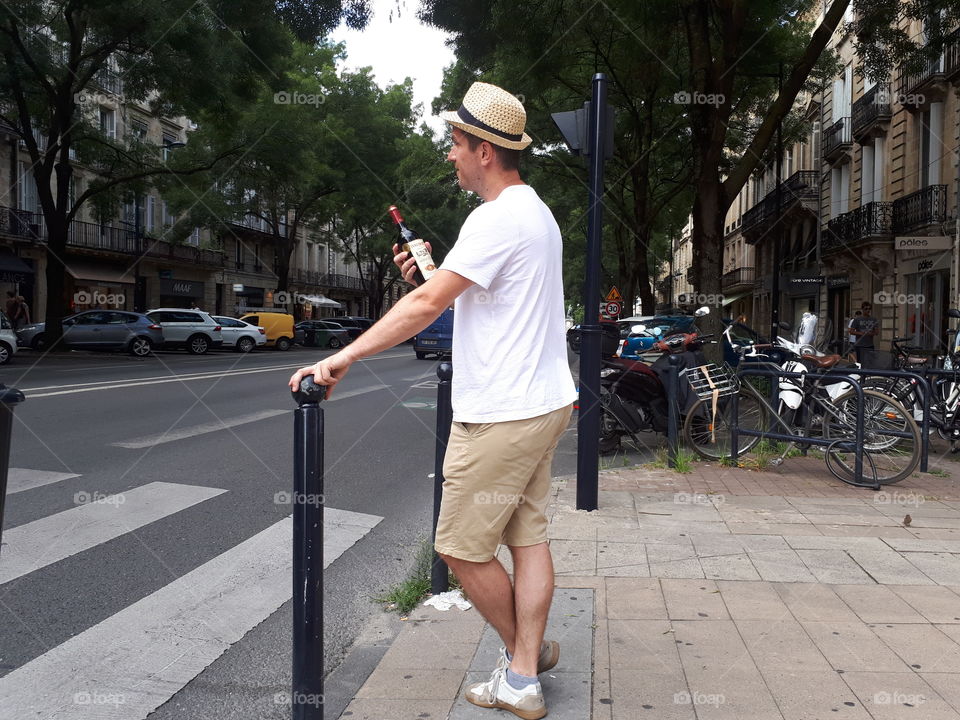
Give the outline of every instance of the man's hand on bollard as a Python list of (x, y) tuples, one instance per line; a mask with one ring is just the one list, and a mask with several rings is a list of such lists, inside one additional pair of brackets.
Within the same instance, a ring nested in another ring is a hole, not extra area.
[(347, 373), (353, 361), (343, 352), (339, 352), (318, 362), (313, 365), (301, 368), (292, 375), (288, 384), (292, 391), (296, 391), (299, 387), (301, 380), (306, 376), (312, 374), (316, 383), (328, 387), (327, 398), (331, 397), (333, 388)]
[[(393, 244), (393, 250), (395, 255), (393, 260), (396, 266), (400, 269), (401, 275), (407, 283), (413, 286), (417, 286), (417, 282), (413, 279), (415, 271), (416, 263), (414, 259), (410, 253), (401, 249), (397, 244)], [(426, 240), (425, 245), (428, 251), (432, 252), (432, 245)]]

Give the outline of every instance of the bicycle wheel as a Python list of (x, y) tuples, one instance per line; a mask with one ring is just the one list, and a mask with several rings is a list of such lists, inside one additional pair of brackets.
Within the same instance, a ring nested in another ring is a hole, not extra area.
[[(718, 398), (715, 413), (712, 398), (700, 399), (692, 406), (686, 416), (683, 427), (683, 435), (685, 444), (693, 448), (702, 458), (715, 460), (725, 457), (731, 457), (730, 431), (734, 424), (741, 430), (745, 429), (762, 431), (768, 426), (766, 406), (753, 389), (748, 386), (741, 386), (738, 395), (738, 407), (736, 419), (732, 417), (732, 395)], [(740, 434), (738, 445), (738, 456), (746, 453), (760, 440), (760, 436)]]
[[(847, 483), (852, 483), (853, 473), (848, 471), (849, 467), (846, 461), (846, 456), (854, 451), (853, 441), (845, 440), (836, 440), (825, 450), (825, 459), (828, 470), (838, 479)], [(862, 476), (864, 481), (863, 485), (875, 486), (877, 479), (876, 467), (870, 453), (864, 453), (862, 463)]]
[[(896, 483), (910, 475), (919, 463), (921, 449), (919, 428), (904, 406), (892, 398), (875, 390), (863, 389), (864, 452), (870, 455), (870, 462), (875, 468), (876, 481), (882, 484)], [(854, 442), (857, 418), (857, 398), (855, 390), (850, 390), (833, 401), (833, 408), (828, 411), (823, 419), (823, 433), (825, 438)], [(841, 475), (834, 473), (840, 479), (854, 480), (854, 452), (845, 454), (838, 452), (836, 466)]]

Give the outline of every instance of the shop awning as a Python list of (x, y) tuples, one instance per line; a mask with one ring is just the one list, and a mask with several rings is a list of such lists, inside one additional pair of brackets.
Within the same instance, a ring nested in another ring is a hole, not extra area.
[(342, 307), (341, 303), (331, 299), (321, 294), (317, 295), (308, 295), (303, 298), (304, 300), (314, 306), (321, 307), (327, 307), (335, 309), (338, 309)]
[(28, 276), (34, 275), (34, 270), (27, 265), (23, 260), (8, 251), (0, 252), (0, 281), (13, 282), (21, 282)]
[(72, 277), (78, 280), (101, 282), (111, 284), (133, 284), (135, 280), (133, 268), (125, 269), (115, 268), (94, 263), (74, 260), (69, 260), (65, 265), (67, 270)]
[(731, 304), (736, 301), (744, 297), (752, 294), (753, 290), (748, 290), (743, 292), (731, 295), (725, 295), (721, 304), (724, 307)]

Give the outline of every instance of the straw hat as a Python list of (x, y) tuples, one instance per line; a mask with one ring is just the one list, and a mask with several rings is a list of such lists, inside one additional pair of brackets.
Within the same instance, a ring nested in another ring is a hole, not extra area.
[(456, 111), (441, 112), (442, 119), (463, 131), (505, 148), (518, 150), (526, 148), (533, 140), (524, 132), (526, 116), (522, 103), (513, 95), (498, 87), (487, 83), (475, 82), (468, 91), (460, 108)]

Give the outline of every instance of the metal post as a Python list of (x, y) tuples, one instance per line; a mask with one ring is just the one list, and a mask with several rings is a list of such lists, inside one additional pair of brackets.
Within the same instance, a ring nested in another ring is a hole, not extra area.
[[(775, 228), (773, 235), (773, 260), (771, 290), (771, 332), (770, 341), (775, 342), (779, 332), (780, 313), (780, 278), (782, 259), (782, 236), (783, 232), (782, 203), (782, 167), (783, 153), (782, 120), (777, 124), (776, 159), (776, 187), (775, 191), (776, 203)], [(781, 61), (778, 71), (778, 100), (782, 92), (782, 83), (783, 65)]]
[(2, 541), (3, 518), (7, 488), (13, 418), (13, 413), (16, 405), (24, 401), (24, 394), (20, 391), (0, 384), (0, 541)]
[(672, 468), (676, 467), (678, 445), (679, 395), (679, 380), (678, 371), (679, 357), (671, 354), (668, 360), (667, 394), (668, 408), (668, 427), (667, 431), (668, 449), (668, 463)]
[(323, 720), (323, 517), (324, 513), (323, 454), (323, 411), (319, 404), (326, 396), (326, 387), (316, 384), (313, 377), (308, 375), (301, 381), (299, 390), (292, 393), (299, 407), (295, 412), (293, 521), (293, 660), (291, 703), (293, 720)]
[[(435, 460), (432, 535), (434, 542), (436, 534), (442, 495), (442, 486), (444, 482), (443, 465), (452, 422), (451, 384), (453, 371), (451, 362), (441, 362), (437, 370), (439, 380), (437, 394), (436, 443)], [(449, 576), (447, 564), (433, 550), (431, 567), (431, 594), (436, 595), (449, 590)]]
[(577, 490), (576, 509), (592, 511), (597, 509), (600, 413), (600, 370), (601, 334), (598, 307), (601, 296), (600, 283), (603, 177), (607, 121), (607, 82), (605, 74), (598, 73), (593, 76), (590, 110), (588, 143), (589, 151), (589, 194), (586, 272), (584, 287), (584, 321), (581, 326), (580, 387), (578, 426)]

